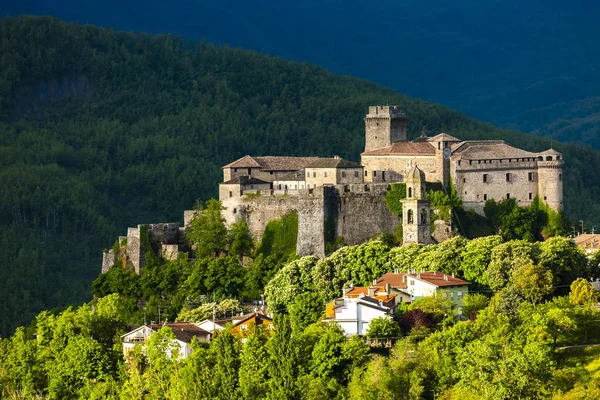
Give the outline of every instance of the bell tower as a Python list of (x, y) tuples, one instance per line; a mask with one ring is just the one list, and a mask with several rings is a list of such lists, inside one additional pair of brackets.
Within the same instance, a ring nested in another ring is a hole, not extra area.
[(365, 152), (373, 150), (385, 148), (391, 146), (393, 143), (407, 140), (406, 127), (407, 118), (405, 112), (398, 106), (370, 106), (369, 111), (365, 118)]
[(403, 216), (402, 220), (403, 232), (403, 244), (417, 243), (422, 244), (432, 244), (430, 229), (430, 205), (428, 200), (425, 200), (426, 185), (425, 174), (415, 164), (406, 175), (406, 198), (402, 201), (402, 210)]

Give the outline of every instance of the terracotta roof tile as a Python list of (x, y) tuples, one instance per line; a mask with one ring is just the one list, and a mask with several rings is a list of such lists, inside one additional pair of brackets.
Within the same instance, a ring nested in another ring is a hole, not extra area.
[(436, 151), (434, 147), (431, 143), (427, 142), (395, 142), (391, 146), (381, 149), (372, 150), (361, 154), (363, 156), (372, 156), (395, 155), (435, 155)]
[(507, 159), (524, 158), (537, 158), (537, 153), (534, 153), (519, 149), (501, 140), (489, 140), (487, 141), (466, 141), (452, 147), (452, 152), (453, 156), (460, 155), (462, 159), (473, 160)]
[(363, 168), (360, 164), (355, 163), (339, 158), (319, 158), (307, 165), (306, 168)]
[[(385, 274), (377, 280), (377, 284), (384, 284), (389, 283), (392, 287), (399, 288), (407, 288), (407, 281), (410, 279), (417, 279), (427, 283), (429, 283), (438, 287), (471, 285), (471, 283), (444, 273), (442, 272), (425, 272), (412, 274), (402, 273), (395, 273), (391, 272)], [(407, 276), (407, 277), (403, 282), (403, 276)]]
[(186, 322), (174, 322), (176, 323), (154, 324), (150, 324), (146, 326), (150, 327), (152, 330), (156, 331), (160, 329), (164, 326), (169, 327), (173, 332), (176, 338), (181, 341), (185, 342), (190, 343), (193, 337), (207, 337), (211, 333), (203, 329), (192, 323)]

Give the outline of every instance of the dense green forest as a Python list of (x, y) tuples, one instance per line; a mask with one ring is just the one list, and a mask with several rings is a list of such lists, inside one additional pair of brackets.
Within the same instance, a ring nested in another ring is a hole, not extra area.
[[(391, 90), (357, 79), (334, 75), (316, 66), (288, 61), (254, 52), (193, 42), (167, 35), (139, 35), (68, 23), (42, 16), (0, 19), (0, 278), (0, 335), (8, 335), (14, 327), (27, 323), (41, 310), (89, 300), (89, 284), (100, 270), (101, 254), (126, 227), (140, 223), (181, 220), (183, 210), (216, 195), (222, 165), (245, 154), (340, 156), (357, 161), (364, 144), (363, 117), (369, 104), (400, 104), (409, 114), (409, 134), (416, 137), (425, 125), (431, 133), (444, 131), (463, 139), (500, 138), (531, 151), (550, 148), (550, 141), (473, 120), (441, 106), (409, 98)], [(568, 216), (591, 224), (600, 222), (600, 177), (592, 172), (600, 170), (600, 154), (571, 144), (554, 144), (565, 156), (565, 208)]]

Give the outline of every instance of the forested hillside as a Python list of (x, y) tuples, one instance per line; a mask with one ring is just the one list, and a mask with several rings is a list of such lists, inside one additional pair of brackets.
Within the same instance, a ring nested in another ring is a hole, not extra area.
[[(0, 335), (7, 335), (13, 327), (26, 323), (40, 310), (84, 301), (89, 298), (89, 284), (99, 272), (101, 253), (128, 226), (140, 223), (181, 220), (182, 210), (216, 194), (222, 165), (245, 154), (342, 156), (356, 161), (364, 143), (362, 119), (369, 104), (401, 104), (409, 115), (409, 134), (416, 137), (424, 125), (433, 133), (444, 131), (463, 139), (501, 138), (532, 151), (549, 148), (549, 141), (475, 121), (439, 105), (413, 100), (396, 92), (355, 78), (335, 76), (313, 65), (290, 62), (254, 52), (186, 41), (172, 36), (137, 35), (64, 22), (50, 18), (24, 17), (0, 19)], [(554, 145), (565, 154), (565, 207), (569, 217), (599, 223), (600, 205), (600, 156), (597, 152), (575, 145)]]

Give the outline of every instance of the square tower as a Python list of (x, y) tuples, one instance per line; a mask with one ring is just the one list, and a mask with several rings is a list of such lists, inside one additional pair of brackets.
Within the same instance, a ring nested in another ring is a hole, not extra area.
[(365, 152), (373, 150), (385, 148), (391, 146), (393, 143), (407, 140), (406, 127), (407, 118), (405, 112), (398, 106), (369, 106), (369, 112), (365, 118), (365, 129), (366, 133), (365, 148)]

